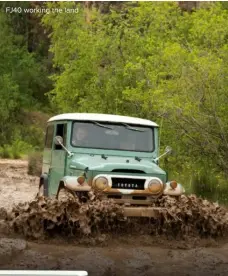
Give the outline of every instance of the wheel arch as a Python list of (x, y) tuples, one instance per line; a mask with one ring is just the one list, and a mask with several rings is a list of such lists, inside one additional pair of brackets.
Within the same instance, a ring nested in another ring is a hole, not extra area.
[(40, 189), (43, 185), (43, 190), (44, 196), (48, 197), (47, 196), (49, 195), (48, 190), (48, 176), (47, 174), (43, 174), (40, 176), (39, 187), (39, 191)]
[(59, 182), (59, 183), (56, 195), (56, 199), (58, 199), (59, 194), (62, 189), (65, 189), (65, 184), (63, 179), (62, 178)]

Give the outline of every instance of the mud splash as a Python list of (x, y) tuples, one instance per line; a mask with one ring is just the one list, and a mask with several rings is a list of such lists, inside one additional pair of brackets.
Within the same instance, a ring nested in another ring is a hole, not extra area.
[(178, 231), (182, 235), (191, 235), (195, 236), (198, 235), (202, 237), (217, 237), (224, 236), (228, 234), (228, 210), (225, 208), (220, 206), (216, 203), (211, 202), (207, 200), (200, 198), (195, 195), (185, 196), (187, 195), (183, 195), (178, 199), (166, 196), (160, 199), (155, 205), (166, 209), (161, 211), (162, 227), (162, 231), (169, 232), (173, 232)]
[(1, 215), (7, 225), (14, 232), (22, 234), (26, 237), (38, 239), (46, 237), (50, 238), (56, 235), (67, 236), (72, 236), (76, 238), (101, 236), (103, 234), (116, 234), (121, 233), (121, 236), (136, 233), (150, 235), (164, 235), (182, 238), (187, 236), (204, 237), (219, 237), (228, 235), (228, 214), (227, 210), (219, 205), (197, 197), (193, 195), (189, 196), (184, 195), (177, 199), (167, 196), (163, 197), (153, 204), (154, 207), (160, 207), (160, 215), (158, 219), (148, 218), (125, 218), (123, 214), (123, 209), (120, 205), (116, 205), (112, 200), (102, 200), (97, 197), (94, 200), (83, 203), (73, 199), (62, 201), (55, 200), (41, 197), (29, 202), (21, 203), (13, 207), (12, 211), (8, 212), (1, 210)]
[(97, 233), (101, 229), (109, 231), (111, 230), (112, 226), (116, 225), (116, 220), (121, 217), (121, 208), (109, 201), (101, 201), (97, 200), (84, 204), (80, 203), (76, 200), (72, 199), (65, 201), (60, 201), (41, 197), (33, 201), (19, 204), (14, 207), (11, 212), (6, 214), (5, 221), (14, 232), (22, 234), (27, 237), (35, 238), (37, 239), (46, 235), (49, 237), (54, 235), (52, 234), (60, 234), (66, 236), (86, 236)]

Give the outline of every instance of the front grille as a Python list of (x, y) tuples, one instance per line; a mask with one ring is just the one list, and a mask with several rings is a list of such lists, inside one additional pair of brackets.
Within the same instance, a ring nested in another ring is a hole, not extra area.
[(145, 179), (139, 179), (117, 178), (113, 177), (112, 180), (112, 188), (121, 189), (129, 189), (140, 190), (144, 190), (144, 187)]

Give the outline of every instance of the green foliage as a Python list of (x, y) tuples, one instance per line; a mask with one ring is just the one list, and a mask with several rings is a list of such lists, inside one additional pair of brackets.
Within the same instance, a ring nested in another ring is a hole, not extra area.
[(3, 158), (9, 158), (18, 159), (29, 153), (33, 150), (33, 146), (21, 140), (14, 140), (11, 145), (5, 144), (4, 146), (0, 147), (0, 157)]
[[(0, 37), (5, 39), (0, 40), (0, 115), (0, 144), (2, 155), (6, 155), (18, 157), (19, 151), (19, 145), (15, 144), (15, 140), (19, 139), (22, 143), (23, 139), (26, 144), (37, 145), (41, 148), (41, 141), (42, 135), (38, 135), (41, 131), (36, 127), (27, 126), (27, 129), (23, 124), (23, 120), (20, 120), (20, 114), (26, 109), (33, 110), (39, 108), (41, 109), (42, 103), (42, 96), (37, 96), (42, 89), (45, 93), (46, 88), (45, 79), (47, 80), (47, 73), (44, 77), (43, 69), (37, 61), (35, 54), (28, 51), (25, 38), (27, 33), (25, 26), (20, 24), (21, 22), (19, 14), (13, 14), (11, 17), (2, 10), (0, 13), (0, 23), (1, 27), (0, 32)], [(34, 136), (37, 135), (38, 139)], [(20, 146), (24, 147), (21, 143)]]
[[(51, 38), (51, 50), (54, 55), (54, 64), (60, 70), (52, 77), (55, 82), (54, 90), (49, 93), (50, 100), (63, 112), (97, 112), (122, 114), (143, 117), (153, 120), (161, 124), (161, 148), (168, 144), (175, 148), (176, 156), (169, 159), (169, 168), (177, 173), (188, 170), (192, 171), (196, 167), (210, 163), (211, 167), (223, 172), (228, 173), (228, 166), (226, 160), (228, 151), (227, 90), (227, 64), (228, 12), (219, 2), (191, 13), (183, 13), (175, 2), (140, 2), (135, 7), (126, 5), (120, 10), (113, 10), (108, 14), (101, 14), (93, 10), (84, 10), (79, 6), (80, 13), (76, 16), (72, 14), (59, 14), (45, 15), (43, 19), (44, 24), (52, 29)], [(49, 4), (63, 8), (63, 3)], [(67, 3), (71, 7), (76, 7), (76, 3)]]

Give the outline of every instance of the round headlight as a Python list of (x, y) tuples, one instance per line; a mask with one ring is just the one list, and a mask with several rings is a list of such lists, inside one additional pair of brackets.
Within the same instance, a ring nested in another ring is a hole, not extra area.
[(103, 177), (99, 177), (95, 180), (94, 187), (95, 188), (99, 190), (103, 190), (108, 186), (108, 182), (107, 178)]
[(153, 179), (149, 182), (148, 187), (149, 191), (154, 194), (157, 194), (161, 192), (163, 188), (163, 186), (162, 182), (157, 179)]

